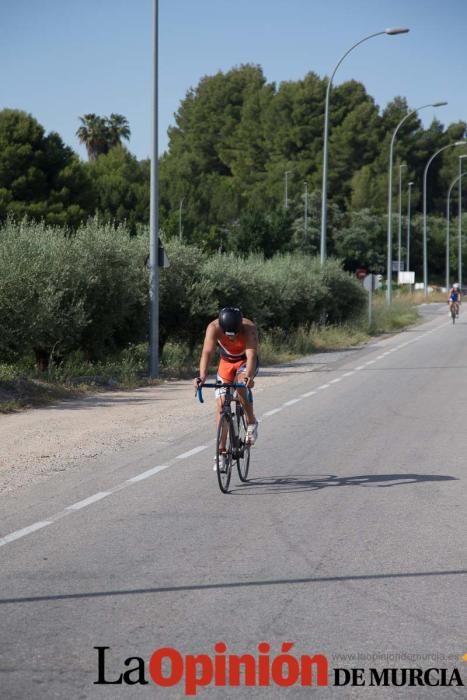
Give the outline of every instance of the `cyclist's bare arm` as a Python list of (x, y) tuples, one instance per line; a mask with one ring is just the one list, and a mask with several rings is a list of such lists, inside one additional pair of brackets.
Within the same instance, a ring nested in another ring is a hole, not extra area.
[(257, 349), (258, 343), (257, 330), (255, 324), (246, 318), (244, 321), (245, 339), (246, 346), (245, 350), (246, 358), (246, 367), (245, 374), (248, 379), (249, 377), (248, 386), (252, 388), (254, 385), (254, 380), (253, 378), (255, 373), (257, 358)]
[(203, 383), (206, 381), (211, 361), (216, 349), (217, 333), (215, 323), (211, 322), (207, 327), (202, 351), (200, 360), (199, 371), (199, 377)]

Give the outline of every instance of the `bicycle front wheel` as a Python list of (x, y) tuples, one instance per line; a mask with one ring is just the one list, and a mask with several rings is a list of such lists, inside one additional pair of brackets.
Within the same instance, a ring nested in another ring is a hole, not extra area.
[(238, 474), (241, 481), (246, 483), (248, 475), (250, 463), (250, 445), (247, 441), (247, 424), (245, 415), (243, 410), (240, 406), (237, 411), (235, 419), (237, 422), (237, 434), (238, 436), (236, 457)]
[[(235, 438), (233, 431), (233, 424), (231, 419), (228, 415), (223, 414), (219, 423), (217, 434), (216, 447), (216, 454), (217, 476), (220, 490), (224, 493), (228, 493), (232, 470), (233, 452), (233, 442)], [(225, 448), (221, 447), (225, 444)]]

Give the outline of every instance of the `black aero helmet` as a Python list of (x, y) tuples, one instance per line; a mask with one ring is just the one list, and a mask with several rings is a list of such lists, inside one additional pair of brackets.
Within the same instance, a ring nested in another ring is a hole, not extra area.
[(238, 333), (242, 325), (242, 314), (239, 308), (235, 307), (225, 307), (219, 311), (219, 324), (223, 332), (227, 335)]

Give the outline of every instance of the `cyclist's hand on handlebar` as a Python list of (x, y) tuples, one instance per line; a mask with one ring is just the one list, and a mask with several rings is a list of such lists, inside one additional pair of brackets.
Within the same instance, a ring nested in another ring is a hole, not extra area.
[(197, 377), (193, 379), (193, 384), (196, 390), (201, 386), (204, 384), (206, 377)]
[(245, 375), (241, 378), (246, 387), (247, 388), (252, 389), (254, 386), (255, 383), (253, 378)]

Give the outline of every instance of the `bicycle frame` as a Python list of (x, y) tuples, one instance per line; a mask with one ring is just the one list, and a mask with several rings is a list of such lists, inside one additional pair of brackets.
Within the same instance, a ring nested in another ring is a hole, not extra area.
[[(219, 389), (224, 387), (225, 391), (220, 419), (218, 423), (217, 442), (217, 474), (220, 488), (223, 493), (228, 493), (232, 466), (232, 459), (236, 461), (239, 478), (243, 482), (247, 481), (250, 459), (250, 448), (246, 441), (247, 426), (244, 411), (237, 389), (247, 389), (247, 401), (252, 402), (252, 391), (242, 383), (229, 383), (217, 382), (209, 384), (199, 385), (196, 391), (199, 401), (204, 404), (202, 392), (203, 387)], [(222, 458), (224, 466), (226, 458), (229, 466), (220, 467), (219, 455), (228, 455)], [(231, 407), (232, 402), (235, 402), (235, 408)], [(228, 441), (226, 450), (226, 441)]]

